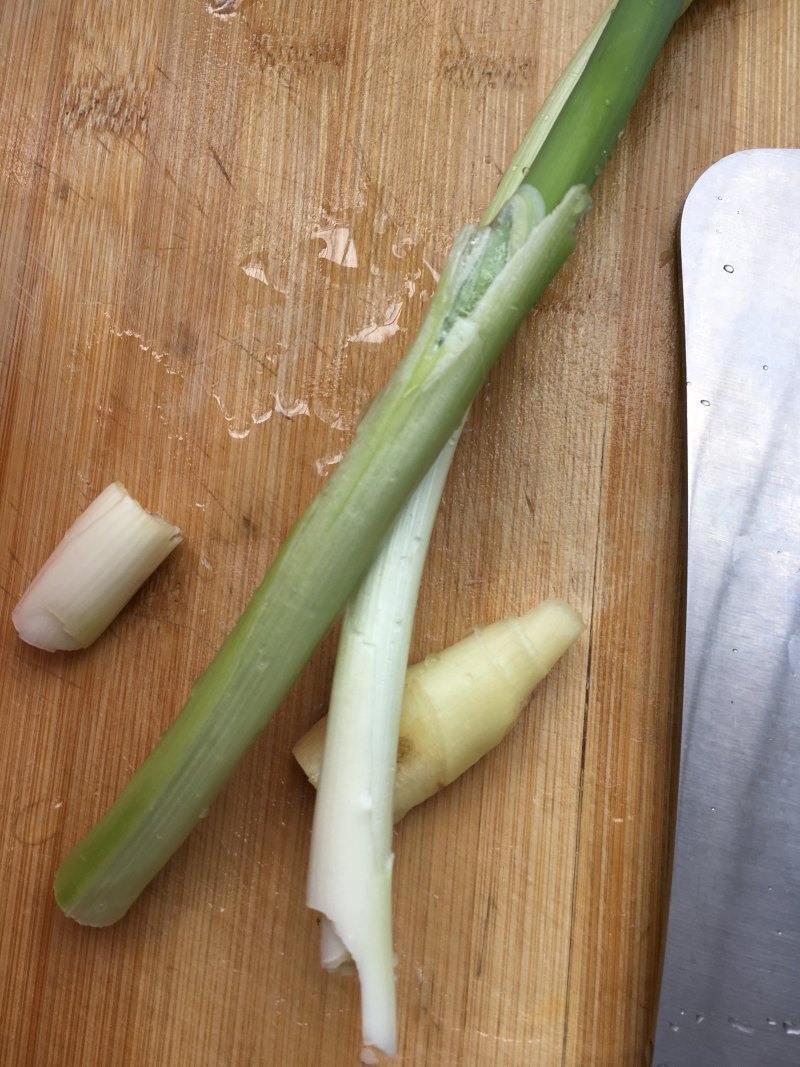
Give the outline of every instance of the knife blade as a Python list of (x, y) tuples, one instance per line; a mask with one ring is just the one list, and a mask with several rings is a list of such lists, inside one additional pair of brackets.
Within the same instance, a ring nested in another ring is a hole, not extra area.
[(755, 149), (726, 156), (702, 175), (689, 194), (681, 217), (680, 240), (685, 334), (688, 516), (685, 657), (678, 800), (670, 903), (659, 1003), (653, 1041), (652, 1067), (798, 1067), (800, 1063), (800, 149)]

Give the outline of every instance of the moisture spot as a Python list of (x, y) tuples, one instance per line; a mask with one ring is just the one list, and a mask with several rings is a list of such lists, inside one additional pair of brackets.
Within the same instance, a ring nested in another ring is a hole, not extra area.
[(701, 399), (700, 404), (705, 407), (709, 407), (711, 403), (708, 399)]
[(732, 1017), (728, 1021), (731, 1028), (741, 1033), (750, 1035), (754, 1033), (755, 1031), (753, 1027), (745, 1023), (739, 1021)]
[(324, 227), (317, 225), (312, 228), (311, 239), (324, 241), (324, 247), (318, 254), (320, 259), (325, 259), (339, 266), (355, 269), (358, 265), (358, 258), (355, 244), (349, 227), (333, 221), (332, 224)]
[(12, 831), (15, 837), (20, 843), (34, 846), (43, 844), (56, 835), (59, 825), (63, 801), (59, 799), (42, 798), (31, 802), (24, 806), (14, 813), (14, 821), (12, 825)]

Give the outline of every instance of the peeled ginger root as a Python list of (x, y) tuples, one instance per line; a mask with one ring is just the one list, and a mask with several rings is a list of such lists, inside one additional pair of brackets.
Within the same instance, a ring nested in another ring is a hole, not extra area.
[[(559, 598), (550, 598), (523, 616), (504, 619), (475, 630), (459, 642), (411, 667), (407, 672), (401, 714), (394, 798), (394, 822), (399, 821), (408, 811), (453, 781), (499, 743), (519, 716), (533, 690), (586, 628), (580, 614)], [(315, 788), (319, 778), (327, 719), (322, 717), (294, 746), (293, 754)]]

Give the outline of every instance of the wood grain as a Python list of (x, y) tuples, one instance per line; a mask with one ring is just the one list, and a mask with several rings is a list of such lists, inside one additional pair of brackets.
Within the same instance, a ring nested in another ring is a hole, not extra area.
[[(303, 903), (312, 795), (289, 754), (292, 741), (324, 711), (335, 645), (332, 634), (205, 821), (124, 921), (104, 932), (77, 928), (56, 909), (50, 888), (57, 863), (108, 804), (178, 710), (303, 506), (325, 482), (370, 395), (383, 384), (419, 321), (455, 229), (478, 215), (544, 94), (601, 9), (603, 0), (346, 3), (186, 0), (159, 6), (140, 0), (37, 0), (0, 6), (0, 495), (0, 732), (0, 1063), (24, 1067), (240, 1067), (257, 1063), (358, 1064), (360, 1050), (356, 985), (319, 972), (316, 922)], [(414, 640), (414, 657), (458, 638), (470, 627), (559, 593), (585, 613), (590, 630), (541, 688), (511, 739), (450, 789), (406, 819), (396, 837), (396, 934), (402, 1063), (443, 1066), (635, 1067), (646, 1062), (665, 912), (679, 708), (683, 553), (683, 420), (675, 225), (692, 182), (718, 157), (743, 147), (799, 144), (795, 59), (800, 48), (800, 12), (793, 0), (699, 0), (677, 27), (601, 183), (577, 252), (519, 333), (475, 406), (455, 464), (429, 559)], [(49, 656), (21, 645), (9, 620), (14, 603), (73, 517), (113, 478), (182, 527), (186, 541), (86, 654)]]

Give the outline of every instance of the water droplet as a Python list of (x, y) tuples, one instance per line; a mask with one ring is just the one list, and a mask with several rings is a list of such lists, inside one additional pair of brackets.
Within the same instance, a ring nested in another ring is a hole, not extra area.
[(247, 277), (273, 290), (277, 293), (285, 296), (289, 291), (289, 284), (281, 264), (272, 260), (266, 251), (257, 251), (248, 255), (241, 263), (240, 268)]
[(240, 429), (229, 426), (228, 429), (228, 433), (231, 438), (238, 440), (246, 439), (250, 433), (250, 428), (248, 427)]
[(402, 259), (406, 259), (409, 249), (414, 247), (415, 241), (411, 235), (401, 229), (396, 240), (391, 247), (391, 251), (395, 258)]
[(247, 276), (267, 286), (269, 283), (264, 263), (257, 259), (248, 260), (242, 265), (242, 269)]
[(679, 1032), (680, 1028), (679, 1025), (672, 1022), (670, 1022), (669, 1025), (670, 1030), (674, 1032)]
[(43, 798), (31, 802), (15, 812), (15, 819), (12, 832), (17, 840), (23, 844), (34, 845), (40, 845), (52, 838), (57, 832), (63, 801)]
[(800, 1025), (789, 1021), (783, 1021), (783, 1028), (786, 1034), (790, 1036), (800, 1036)]
[(769, 368), (768, 364), (763, 364), (762, 366), (762, 370), (766, 372)]
[(734, 269), (733, 265), (729, 264), (724, 264), (723, 269), (726, 273), (730, 274), (734, 273)]
[(750, 1035), (754, 1033), (755, 1031), (754, 1027), (739, 1021), (732, 1017), (728, 1021), (731, 1028), (741, 1033)]
[(777, 1026), (777, 1022), (776, 1020), (769, 1017), (767, 1017), (766, 1021), (768, 1026), (772, 1027), (776, 1027)]
[[(209, 0), (206, 4), (206, 12), (213, 17), (223, 22), (233, 20), (246, 4), (245, 0)], [(247, 0), (247, 4), (251, 1)]]
[(356, 247), (349, 227), (334, 221), (331, 225), (326, 227), (314, 226), (311, 232), (311, 239), (322, 240), (325, 246), (319, 253), (319, 258), (328, 260), (336, 265), (348, 268), (357, 268), (358, 262)]
[(697, 1024), (701, 1024), (705, 1019), (705, 1014), (703, 1013), (698, 1013), (695, 1017), (695, 1021)]
[(438, 283), (440, 279), (440, 272), (435, 269), (427, 259), (423, 255), (423, 263), (430, 273), (433, 279), (434, 283)]
[(383, 322), (372, 321), (355, 333), (347, 337), (348, 342), (379, 344), (395, 335), (401, 328), (398, 321), (403, 309), (403, 300), (398, 300), (389, 303), (383, 314)]
[(307, 400), (301, 399), (297, 399), (287, 407), (282, 402), (277, 393), (274, 396), (274, 412), (277, 414), (289, 419), (302, 415), (309, 416), (310, 414)]
[(708, 399), (701, 399), (700, 404), (705, 407), (709, 407), (711, 403)]
[(329, 472), (329, 468), (338, 464), (343, 459), (343, 453), (339, 452), (332, 455), (315, 460), (315, 467), (317, 474), (321, 477), (326, 477)]

